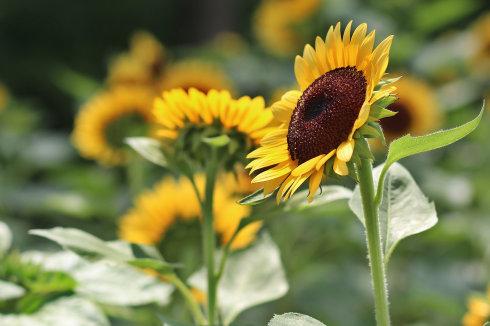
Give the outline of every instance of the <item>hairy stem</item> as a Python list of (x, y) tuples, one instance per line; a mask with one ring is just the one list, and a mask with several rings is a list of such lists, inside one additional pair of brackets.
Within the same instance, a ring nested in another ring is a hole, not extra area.
[(361, 164), (357, 167), (364, 214), (367, 241), (369, 261), (370, 263), (372, 283), (374, 292), (376, 321), (378, 326), (390, 326), (390, 321), (388, 303), (388, 295), (386, 279), (386, 275), (381, 242), (380, 230), (377, 207), (374, 198), (374, 188), (371, 159), (362, 159)]

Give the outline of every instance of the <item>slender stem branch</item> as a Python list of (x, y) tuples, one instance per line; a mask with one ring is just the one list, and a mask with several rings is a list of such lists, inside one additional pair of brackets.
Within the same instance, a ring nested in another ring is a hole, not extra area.
[(374, 185), (373, 181), (371, 160), (362, 158), (360, 166), (357, 166), (359, 177), (359, 183), (362, 199), (367, 239), (368, 253), (370, 264), (372, 281), (374, 292), (376, 321), (378, 326), (390, 326), (390, 321), (388, 303), (388, 295), (385, 268), (381, 243), (380, 230), (378, 217), (377, 206), (374, 200)]
[(207, 279), (208, 283), (207, 296), (207, 306), (208, 322), (210, 326), (216, 325), (216, 300), (217, 284), (215, 276), (215, 265), (214, 258), (216, 245), (213, 224), (213, 200), (218, 164), (215, 150), (211, 154), (211, 158), (206, 167), (206, 175), (205, 196), (203, 200), (202, 211), (203, 218), (202, 229), (203, 247), (207, 270)]
[(165, 275), (166, 279), (176, 287), (184, 298), (187, 305), (193, 317), (194, 321), (197, 325), (206, 325), (206, 319), (199, 305), (193, 296), (190, 290), (178, 276), (174, 274), (170, 275)]

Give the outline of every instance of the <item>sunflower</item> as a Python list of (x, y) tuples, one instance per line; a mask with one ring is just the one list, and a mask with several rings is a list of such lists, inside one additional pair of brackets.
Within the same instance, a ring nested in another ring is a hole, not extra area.
[(212, 89), (221, 90), (232, 90), (232, 86), (230, 81), (222, 70), (213, 64), (195, 59), (187, 59), (167, 66), (160, 82), (160, 90), (168, 90), (176, 88), (180, 88), (187, 90), (192, 87), (206, 93)]
[[(121, 238), (129, 242), (145, 244), (157, 244), (161, 242), (170, 228), (179, 221), (190, 221), (200, 218), (201, 212), (199, 203), (193, 191), (191, 183), (186, 179), (182, 178), (177, 180), (167, 177), (155, 186), (153, 190), (142, 194), (136, 199), (134, 207), (121, 218), (119, 232)], [(237, 203), (239, 198), (238, 194), (243, 193), (245, 179), (240, 180), (229, 174), (221, 175), (214, 194), (214, 229), (220, 236), (222, 244), (228, 243), (239, 225), (240, 220), (250, 214), (251, 208)], [(239, 232), (231, 245), (232, 249), (244, 248), (254, 241), (261, 226), (261, 222), (257, 222), (247, 226)], [(203, 194), (205, 179), (202, 175), (197, 175), (195, 179), (200, 193)], [(249, 178), (247, 187), (251, 187)]]
[(392, 93), (396, 88), (387, 82), (379, 85), (387, 67), (392, 36), (387, 37), (373, 50), (375, 34), (373, 30), (366, 36), (367, 24), (360, 24), (351, 35), (352, 22), (348, 22), (342, 38), (339, 23), (334, 28), (330, 27), (325, 41), (317, 36), (314, 48), (306, 44), (303, 55), (295, 57), (295, 74), (300, 90), (292, 90), (285, 93), (280, 100), (272, 105), (274, 119), (281, 123), (261, 139), (259, 148), (251, 152), (247, 157), (253, 159), (247, 167), (251, 173), (262, 171), (253, 179), (253, 183), (261, 183), (265, 194), (269, 194), (278, 188), (277, 201), (286, 200), (309, 178), (309, 198), (310, 202), (320, 185), (326, 167), (328, 174), (332, 166), (336, 174), (344, 176), (350, 173), (347, 164), (353, 155), (355, 147), (354, 133), (370, 119), (377, 120), (370, 116), (372, 104)]
[(486, 322), (490, 321), (490, 286), (487, 292), (487, 297), (477, 297), (475, 296), (470, 298), (468, 302), (468, 312), (464, 315), (462, 324), (465, 326), (483, 326)]
[(433, 91), (428, 84), (416, 78), (405, 76), (394, 83), (396, 89), (397, 100), (387, 108), (398, 113), (394, 116), (383, 119), (380, 122), (386, 137), (390, 140), (397, 138), (409, 133), (413, 135), (421, 135), (435, 130), (441, 123), (441, 115), (435, 95)]
[(254, 19), (254, 31), (259, 42), (270, 52), (279, 55), (285, 55), (289, 54), (297, 49), (303, 41), (297, 25), (308, 18), (316, 11), (320, 4), (320, 0), (263, 0), (257, 9)]
[(75, 124), (72, 136), (73, 143), (83, 157), (97, 160), (103, 164), (108, 165), (117, 165), (125, 162), (127, 158), (125, 150), (123, 148), (123, 140), (129, 133), (128, 128), (122, 128), (126, 134), (121, 135), (121, 124), (126, 123), (125, 127), (137, 127), (134, 123), (135, 118), (139, 120), (138, 129), (152, 120), (151, 107), (151, 101), (153, 97), (153, 93), (146, 88), (128, 87), (122, 87), (120, 86), (97, 95), (93, 98), (81, 108), (75, 120)]
[(119, 55), (111, 62), (109, 67), (108, 82), (111, 85), (138, 85), (155, 86), (160, 77), (164, 66), (165, 52), (163, 45), (152, 35), (146, 32), (141, 31), (133, 34), (130, 43), (130, 48), (129, 52)]
[(161, 97), (155, 99), (153, 112), (158, 126), (155, 134), (163, 140), (173, 152), (170, 156), (186, 155), (195, 162), (204, 163), (209, 160), (209, 153), (205, 152), (199, 145), (202, 138), (226, 134), (231, 140), (221, 159), (227, 168), (233, 168), (260, 139), (269, 130), (268, 126), (272, 119), (272, 112), (265, 108), (263, 97), (250, 98), (246, 96), (234, 100), (228, 91), (211, 90), (206, 94), (192, 87), (187, 92), (182, 89), (175, 89), (163, 92)]
[(473, 26), (472, 31), (472, 35), (476, 42), (476, 47), (475, 52), (473, 56), (473, 65), (477, 73), (483, 73), (486, 77), (490, 70), (490, 13), (487, 12), (479, 18)]

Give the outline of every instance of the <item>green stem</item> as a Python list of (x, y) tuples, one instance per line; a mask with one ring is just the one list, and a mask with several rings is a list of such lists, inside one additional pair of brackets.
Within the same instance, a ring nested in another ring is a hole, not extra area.
[(377, 210), (377, 206), (374, 200), (374, 185), (373, 181), (371, 160), (362, 158), (360, 166), (357, 166), (359, 179), (359, 183), (362, 199), (367, 239), (368, 253), (370, 263), (372, 280), (374, 292), (376, 321), (378, 326), (390, 326), (390, 321), (388, 303), (388, 295), (385, 268), (381, 243), (380, 230)]
[(197, 325), (206, 325), (206, 319), (197, 302), (189, 289), (176, 274), (172, 274), (170, 275), (165, 275), (169, 282), (173, 284), (179, 291), (183, 297), (193, 317), (194, 321)]
[(203, 247), (207, 270), (207, 279), (208, 283), (207, 296), (207, 302), (208, 324), (211, 326), (215, 325), (216, 321), (216, 300), (217, 284), (215, 276), (215, 266), (214, 257), (216, 244), (213, 223), (213, 198), (218, 166), (216, 155), (216, 152), (213, 151), (211, 155), (211, 159), (206, 168), (206, 175), (205, 196), (203, 200), (202, 211), (203, 218), (202, 231)]

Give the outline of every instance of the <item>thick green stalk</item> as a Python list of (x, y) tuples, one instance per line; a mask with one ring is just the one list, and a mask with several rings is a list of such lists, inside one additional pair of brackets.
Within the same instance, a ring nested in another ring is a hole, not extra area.
[(215, 275), (215, 264), (214, 260), (215, 250), (215, 237), (213, 225), (213, 198), (218, 166), (216, 159), (216, 153), (212, 152), (212, 157), (206, 168), (206, 175), (205, 196), (203, 199), (202, 212), (203, 218), (202, 229), (203, 247), (207, 270), (207, 279), (208, 283), (207, 296), (207, 304), (208, 324), (212, 326), (216, 325), (216, 299), (217, 285)]
[(368, 250), (374, 294), (376, 320), (378, 326), (390, 326), (390, 321), (388, 303), (388, 295), (385, 268), (382, 249), (379, 223), (378, 216), (377, 206), (374, 200), (374, 188), (371, 159), (362, 159), (361, 164), (357, 167), (358, 171), (359, 183), (362, 199), (365, 223)]
[(188, 287), (184, 284), (180, 278), (174, 274), (166, 275), (167, 280), (175, 286), (179, 291), (183, 297), (193, 317), (195, 324), (200, 325), (206, 325), (206, 319), (200, 308), (199, 304), (197, 303)]

